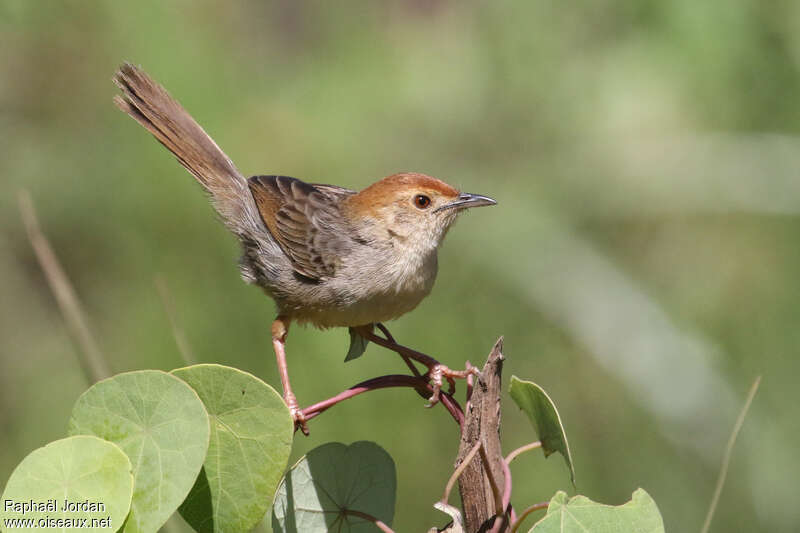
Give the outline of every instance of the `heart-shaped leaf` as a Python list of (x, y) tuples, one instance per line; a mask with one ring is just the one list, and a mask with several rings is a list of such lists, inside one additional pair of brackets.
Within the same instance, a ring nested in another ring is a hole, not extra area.
[(272, 527), (275, 532), (297, 533), (321, 533), (330, 531), (345, 532), (370, 532), (379, 531), (369, 517), (379, 520), (390, 526), (393, 519), (396, 488), (396, 478), (394, 462), (385, 450), (373, 442), (361, 441), (347, 446), (340, 443), (327, 443), (312, 450), (289, 470), (279, 487), (273, 507)]
[(174, 370), (173, 373), (191, 386), (203, 402), (211, 420), (211, 434), (209, 447), (203, 469), (189, 496), (180, 508), (181, 515), (197, 532), (249, 532), (262, 518), (268, 509), (287, 464), (291, 449), (294, 425), (290, 412), (280, 395), (264, 382), (250, 374), (230, 367), (213, 364), (202, 364)]
[(619, 506), (610, 506), (594, 502), (584, 496), (576, 496), (568, 500), (567, 493), (560, 491), (551, 499), (546, 515), (529, 532), (534, 533), (664, 533), (663, 521), (655, 502), (641, 487), (633, 493), (631, 501)]
[(544, 390), (533, 382), (520, 380), (515, 376), (511, 376), (510, 395), (519, 408), (523, 410), (533, 425), (542, 445), (542, 449), (546, 457), (555, 452), (561, 453), (570, 471), (571, 481), (575, 485), (575, 474), (568, 443), (559, 414), (553, 402)]
[[(0, 523), (5, 531), (16, 529), (48, 531), (54, 529), (79, 528), (83, 531), (115, 531), (121, 527), (129, 511), (133, 489), (132, 465), (124, 452), (114, 444), (93, 436), (75, 436), (55, 441), (30, 453), (13, 471), (2, 496), (3, 504), (0, 508)], [(10, 526), (12, 520), (16, 521), (15, 526)]]
[(194, 484), (205, 458), (209, 440), (209, 419), (201, 401), (192, 388), (176, 377), (161, 371), (147, 370), (121, 374), (97, 383), (87, 390), (75, 404), (70, 422), (70, 434), (91, 434), (113, 442), (121, 447), (132, 461), (134, 477), (134, 490), (130, 513), (124, 529), (126, 533), (153, 533), (161, 527), (183, 501)]

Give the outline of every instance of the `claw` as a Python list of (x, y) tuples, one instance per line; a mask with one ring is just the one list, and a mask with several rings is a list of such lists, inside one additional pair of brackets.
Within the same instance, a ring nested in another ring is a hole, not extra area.
[(474, 375), (479, 375), (479, 370), (467, 361), (465, 370), (453, 370), (445, 365), (438, 363), (430, 367), (428, 374), (427, 374), (434, 392), (429, 399), (426, 407), (431, 407), (440, 401), (441, 389), (445, 379), (448, 383), (449, 389), (448, 393), (452, 395), (455, 391), (455, 379), (464, 379)]
[(296, 429), (300, 429), (305, 436), (309, 436), (309, 431), (306, 419), (301, 409), (297, 408), (295, 409), (291, 409), (290, 411), (294, 420), (295, 426)]
[(434, 391), (430, 398), (428, 398), (428, 403), (425, 404), (424, 408), (430, 408), (439, 403), (440, 399), (440, 395), (441, 387), (434, 385), (433, 387)]
[(284, 397), (284, 400), (294, 421), (295, 430), (300, 429), (304, 435), (308, 436), (309, 432), (307, 424), (307, 420), (294, 395), (295, 394), (289, 394)]
[(449, 376), (445, 379), (447, 379), (448, 385), (448, 393), (452, 395), (453, 394), (455, 393), (456, 386), (454, 378)]

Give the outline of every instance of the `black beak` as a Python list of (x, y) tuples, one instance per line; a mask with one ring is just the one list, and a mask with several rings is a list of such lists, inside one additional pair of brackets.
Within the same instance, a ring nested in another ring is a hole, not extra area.
[(434, 210), (434, 213), (451, 208), (464, 209), (472, 207), (487, 206), (498, 204), (495, 200), (486, 196), (468, 193), (461, 193), (455, 201), (441, 206)]

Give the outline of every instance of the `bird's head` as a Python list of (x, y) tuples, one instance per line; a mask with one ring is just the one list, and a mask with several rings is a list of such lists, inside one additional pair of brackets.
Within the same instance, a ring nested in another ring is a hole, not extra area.
[(366, 226), (372, 238), (390, 241), (412, 246), (422, 251), (436, 249), (458, 215), (468, 208), (496, 204), (495, 200), (485, 196), (461, 192), (440, 180), (423, 174), (413, 173), (400, 173), (385, 178), (364, 189), (348, 199), (348, 214), (356, 224)]

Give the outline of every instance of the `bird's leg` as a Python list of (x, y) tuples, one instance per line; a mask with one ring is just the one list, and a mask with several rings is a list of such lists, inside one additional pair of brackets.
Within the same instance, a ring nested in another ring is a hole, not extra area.
[(380, 337), (371, 332), (363, 332), (365, 338), (401, 355), (417, 377), (419, 375), (410, 360), (414, 360), (426, 366), (428, 370), (426, 376), (430, 379), (433, 389), (433, 393), (429, 399), (429, 407), (438, 403), (444, 380), (448, 382), (451, 394), (455, 388), (454, 379), (464, 379), (471, 375), (479, 375), (479, 370), (467, 361), (465, 370), (454, 370), (440, 363), (435, 359), (427, 355), (401, 345), (397, 342), (382, 323), (375, 324), (387, 338)]
[(277, 364), (283, 388), (283, 398), (295, 422), (295, 426), (300, 428), (305, 435), (309, 434), (305, 417), (291, 388), (288, 372), (285, 350), (285, 344), (290, 323), (290, 319), (284, 316), (278, 316), (272, 324), (271, 329), (273, 346), (276, 356)]

